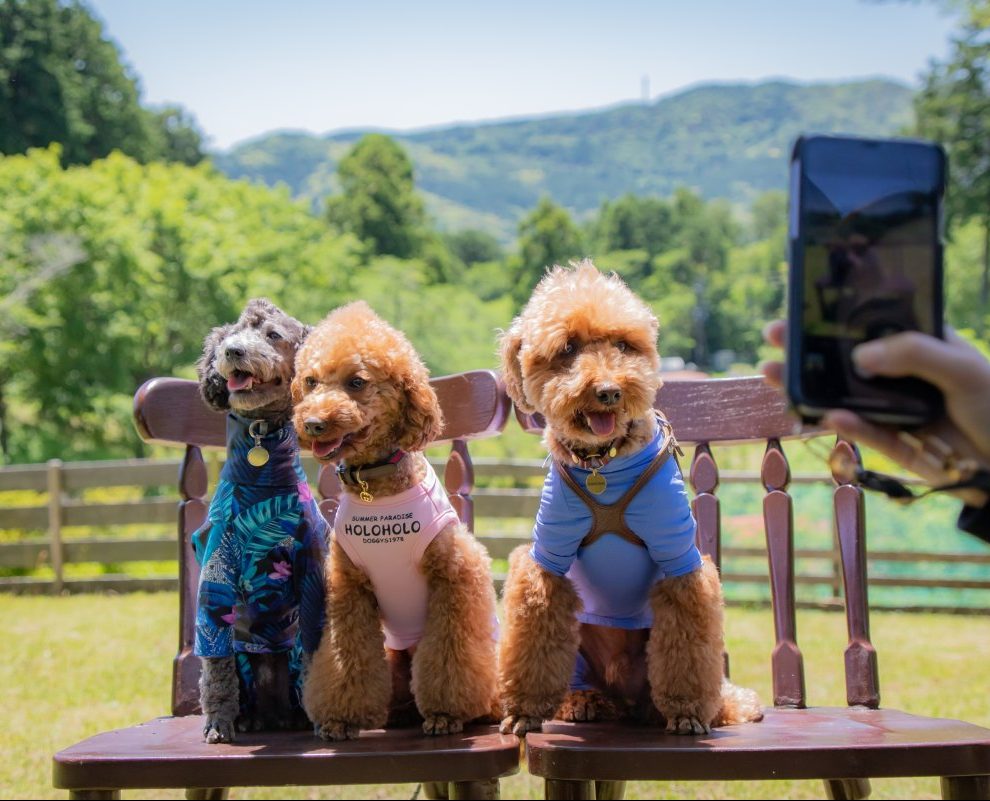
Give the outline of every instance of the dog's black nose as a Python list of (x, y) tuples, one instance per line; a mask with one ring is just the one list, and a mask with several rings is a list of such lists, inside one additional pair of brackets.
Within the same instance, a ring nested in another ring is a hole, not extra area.
[(596, 393), (597, 400), (604, 405), (610, 406), (618, 403), (621, 397), (621, 391), (616, 385), (606, 385), (597, 388)]
[(242, 348), (234, 347), (227, 347), (225, 350), (226, 359), (230, 360), (234, 360), (239, 359), (243, 357), (245, 352)]
[(318, 437), (327, 431), (327, 424), (318, 418), (307, 418), (304, 422), (304, 428), (307, 435), (311, 437)]

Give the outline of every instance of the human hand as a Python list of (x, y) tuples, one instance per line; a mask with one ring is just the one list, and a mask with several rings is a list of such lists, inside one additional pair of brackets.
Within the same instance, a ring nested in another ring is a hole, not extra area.
[[(821, 423), (846, 438), (875, 449), (935, 486), (953, 483), (959, 478), (952, 468), (964, 460), (970, 460), (980, 467), (990, 469), (990, 360), (949, 329), (945, 341), (917, 332), (904, 332), (861, 344), (852, 351), (852, 359), (864, 375), (895, 377), (913, 376), (928, 381), (942, 391), (945, 401), (945, 414), (943, 418), (909, 433), (894, 427), (868, 422), (849, 410), (831, 410), (823, 416)], [(764, 338), (771, 345), (783, 347), (786, 327), (784, 321), (773, 321), (764, 328)], [(760, 365), (767, 382), (781, 388), (783, 381), (783, 363), (772, 361)], [(981, 507), (989, 501), (986, 493), (972, 488), (953, 492), (971, 506)], [(926, 440), (943, 442), (952, 449), (955, 463), (925, 447)]]

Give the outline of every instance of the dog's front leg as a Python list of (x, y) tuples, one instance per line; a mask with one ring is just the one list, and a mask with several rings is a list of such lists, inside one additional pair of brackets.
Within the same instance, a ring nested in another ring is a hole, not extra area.
[(652, 588), (650, 599), (654, 619), (647, 646), (647, 665), (652, 701), (667, 721), (667, 732), (679, 734), (707, 734), (721, 706), (721, 689), (723, 678), (723, 602), (718, 570), (706, 556), (700, 569), (686, 575), (664, 579)]
[(412, 661), (412, 689), (418, 709), (424, 718), (423, 728), (426, 733), (436, 735), (459, 732), (465, 722), (492, 713), (497, 697), (497, 678), (495, 641), (496, 601), (487, 552), (461, 524), (452, 524), (438, 535), (424, 553), (421, 568), (426, 577), (429, 591), (426, 623), (423, 636), (416, 648)]
[(380, 728), (386, 722), (391, 690), (391, 681), (385, 656), (384, 643), (377, 602), (369, 579), (351, 561), (334, 540), (329, 561), (328, 580), (328, 602), (326, 628), (306, 674), (303, 689), (303, 705), (318, 734), (328, 740), (355, 739), (362, 728)]
[(221, 743), (233, 741), (235, 736), (235, 722), (240, 710), (239, 695), (239, 684), (234, 656), (227, 657), (206, 657), (202, 659), (202, 669), (199, 686), (201, 707), (205, 717), (203, 733), (207, 743)]
[(516, 547), (510, 556), (510, 567), (503, 594), (505, 623), (499, 651), (499, 683), (504, 715), (500, 728), (501, 732), (522, 735), (527, 731), (540, 729), (543, 721), (552, 717), (564, 698), (574, 668), (579, 645), (579, 629), (576, 616), (581, 605), (577, 592), (568, 577), (554, 575), (541, 568), (529, 554), (529, 545)]

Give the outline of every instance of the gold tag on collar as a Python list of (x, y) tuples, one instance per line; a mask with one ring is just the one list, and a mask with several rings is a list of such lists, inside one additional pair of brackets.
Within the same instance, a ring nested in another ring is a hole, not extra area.
[(366, 503), (371, 503), (374, 499), (373, 495), (369, 490), (367, 481), (362, 480), (358, 477), (359, 485), (361, 489), (359, 496), (362, 501)]
[(248, 451), (247, 456), (247, 460), (253, 467), (262, 467), (268, 462), (270, 457), (269, 453), (264, 447), (259, 444), (257, 444)]
[(604, 476), (600, 475), (596, 469), (594, 469), (585, 481), (586, 488), (591, 492), (597, 495), (603, 493), (607, 486), (607, 482)]

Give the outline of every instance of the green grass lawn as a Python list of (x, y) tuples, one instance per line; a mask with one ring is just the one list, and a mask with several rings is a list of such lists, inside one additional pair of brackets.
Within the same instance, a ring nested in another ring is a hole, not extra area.
[[(168, 712), (170, 667), (177, 640), (177, 597), (171, 593), (37, 598), (0, 595), (0, 608), (13, 628), (0, 673), (5, 724), (0, 730), (0, 798), (47, 798), (67, 796), (51, 788), (51, 754), (84, 737), (106, 729), (127, 726)], [(990, 618), (878, 613), (873, 616), (873, 637), (878, 652), (884, 706), (917, 713), (964, 719), (990, 728)], [(845, 703), (842, 654), (846, 637), (844, 616), (832, 613), (799, 612), (800, 642), (805, 655), (809, 704), (840, 705)], [(773, 643), (773, 624), (768, 610), (727, 609), (727, 637), (735, 682), (756, 688), (766, 704), (771, 701), (769, 658)], [(784, 782), (629, 783), (626, 798), (765, 798), (826, 798), (820, 781)], [(233, 798), (354, 798), (409, 799), (416, 789), (414, 785), (346, 787), (233, 789)], [(874, 779), (874, 799), (939, 798), (938, 779)], [(502, 782), (502, 798), (542, 798), (542, 783), (522, 771)], [(183, 791), (128, 791), (126, 798), (184, 798)]]

